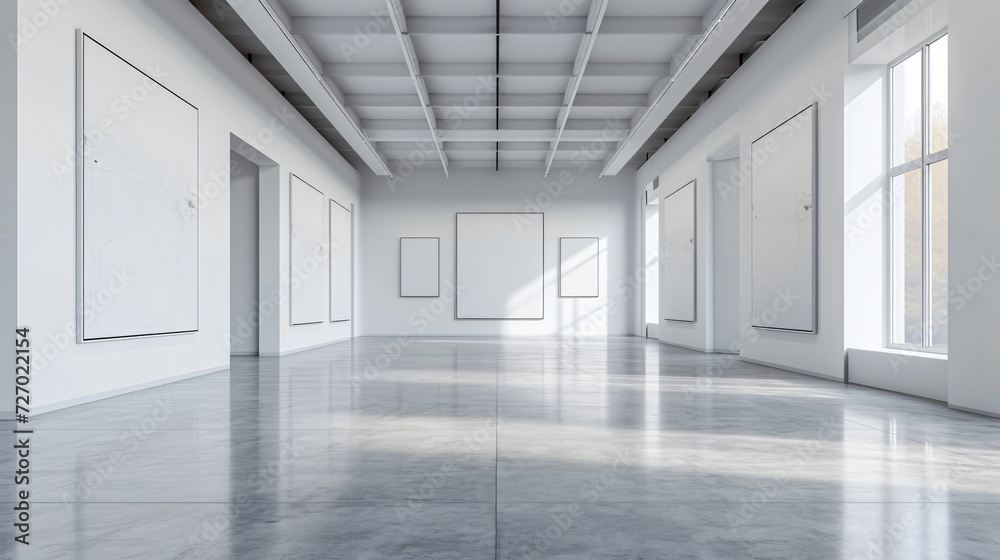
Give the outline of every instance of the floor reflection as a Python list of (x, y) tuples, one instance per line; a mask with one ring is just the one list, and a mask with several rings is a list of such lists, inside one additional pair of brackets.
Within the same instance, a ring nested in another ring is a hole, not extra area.
[[(230, 370), (32, 418), (32, 546), (13, 546), (13, 506), (3, 507), (1, 558), (598, 558), (870, 558), (998, 557), (1000, 538), (993, 529), (1000, 520), (1000, 422), (923, 400), (835, 383), (634, 338), (584, 339), (484, 338), (362, 339), (279, 358), (234, 358)], [(13, 424), (5, 423), (1, 443), (11, 450)], [(6, 453), (0, 464), (10, 474), (14, 469), (13, 454)], [(13, 499), (11, 477), (3, 477), (4, 492)]]

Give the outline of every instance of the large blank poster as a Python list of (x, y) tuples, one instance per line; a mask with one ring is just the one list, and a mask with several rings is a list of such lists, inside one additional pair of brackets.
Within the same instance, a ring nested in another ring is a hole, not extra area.
[(352, 281), (353, 277), (352, 266), (352, 216), (350, 210), (330, 199), (330, 236), (331, 256), (330, 260), (331, 280), (331, 322), (350, 321), (352, 312)]
[(816, 281), (815, 214), (814, 202), (816, 173), (816, 108), (810, 106), (752, 144), (752, 157), (756, 163), (752, 176), (752, 255), (752, 323), (753, 327), (808, 332), (815, 332), (815, 293)]
[(562, 237), (560, 241), (560, 297), (572, 298), (576, 297), (587, 298), (599, 297), (599, 237)]
[(663, 254), (664, 300), (664, 320), (694, 322), (696, 318), (696, 187), (695, 182), (691, 182), (663, 199), (662, 208), (664, 219), (663, 228), (664, 250)]
[(83, 33), (78, 34), (79, 53), (78, 142), (83, 164), (78, 180), (78, 287), (82, 341), (198, 331), (198, 110), (178, 96)]
[(456, 319), (542, 319), (544, 308), (544, 215), (540, 213), (457, 213), (457, 247), (456, 256), (457, 282)]
[(324, 215), (325, 197), (321, 192), (294, 175), (291, 175), (290, 182), (291, 241), (290, 256), (291, 260), (289, 273), (291, 324), (298, 325), (324, 322), (325, 316), (326, 266), (322, 265), (328, 258), (324, 225)]
[(440, 240), (436, 237), (401, 237), (400, 242), (400, 297), (438, 297), (440, 281)]

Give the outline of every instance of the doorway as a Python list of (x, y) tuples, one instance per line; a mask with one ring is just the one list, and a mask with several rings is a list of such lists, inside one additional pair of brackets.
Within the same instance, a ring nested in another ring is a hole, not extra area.
[(261, 318), (258, 302), (259, 287), (260, 177), (260, 167), (235, 152), (231, 152), (230, 175), (230, 355), (255, 355), (259, 354), (260, 322)]
[(643, 232), (644, 242), (643, 259), (644, 281), (644, 313), (645, 321), (644, 329), (646, 338), (658, 338), (660, 281), (659, 242), (659, 198), (653, 190), (646, 194), (646, 203), (643, 207)]

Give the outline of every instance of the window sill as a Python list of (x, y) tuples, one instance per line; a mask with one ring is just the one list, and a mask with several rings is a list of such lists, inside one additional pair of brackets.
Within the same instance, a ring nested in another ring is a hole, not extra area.
[(948, 356), (947, 352), (936, 351), (932, 350), (904, 350), (904, 349), (888, 347), (889, 348), (871, 349), (865, 351), (878, 352), (895, 355), (919, 357), (934, 359), (947, 360)]
[(947, 402), (948, 394), (947, 355), (934, 353), (883, 348), (871, 350), (848, 349), (848, 383), (862, 385)]

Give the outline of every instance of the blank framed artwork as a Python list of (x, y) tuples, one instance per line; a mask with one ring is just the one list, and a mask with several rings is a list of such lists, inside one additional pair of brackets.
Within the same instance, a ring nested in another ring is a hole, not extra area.
[(560, 242), (560, 265), (559, 296), (565, 298), (594, 298), (599, 297), (599, 280), (600, 272), (599, 263), (600, 241), (598, 237), (561, 237)]
[(697, 235), (696, 228), (696, 183), (692, 181), (664, 198), (661, 207), (663, 215), (663, 259), (664, 297), (663, 308), (665, 321), (693, 322), (696, 320), (697, 273), (696, 264)]
[(80, 30), (77, 34), (77, 148), (82, 164), (77, 173), (77, 296), (78, 338), (80, 342), (193, 332), (199, 329), (199, 116), (198, 109)]
[(752, 327), (811, 333), (816, 332), (816, 239), (815, 194), (817, 172), (816, 153), (816, 106), (813, 104), (752, 143), (752, 157), (756, 164), (752, 174), (751, 193), (751, 283)]
[(400, 297), (440, 297), (440, 239), (436, 237), (400, 237)]
[(458, 213), (456, 219), (456, 319), (474, 319), (527, 320), (544, 318), (544, 213)]
[(330, 317), (331, 322), (350, 321), (352, 313), (353, 275), (352, 240), (352, 214), (350, 210), (331, 199), (330, 204), (330, 297), (331, 304)]
[(291, 325), (322, 323), (325, 317), (326, 268), (323, 263), (329, 258), (324, 223), (324, 215), (325, 197), (321, 192), (293, 174), (290, 177), (290, 225), (291, 229), (290, 266), (289, 274)]

